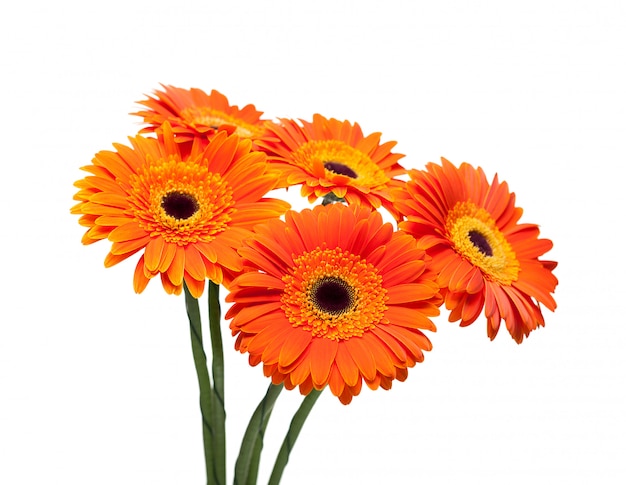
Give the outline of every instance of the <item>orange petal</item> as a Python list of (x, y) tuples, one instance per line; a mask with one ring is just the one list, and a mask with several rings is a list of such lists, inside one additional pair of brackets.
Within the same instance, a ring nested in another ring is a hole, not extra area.
[(370, 389), (375, 390), (379, 388), (380, 386), (381, 379), (381, 375), (377, 374), (375, 378), (373, 380), (369, 380), (365, 379), (366, 384)]
[(135, 292), (139, 294), (143, 292), (149, 282), (149, 278), (145, 277), (143, 268), (144, 266), (144, 256), (142, 255), (137, 264), (134, 273), (133, 284)]
[(393, 354), (396, 360), (396, 365), (403, 365), (407, 362), (407, 357), (405, 349), (397, 340), (389, 334), (385, 332), (381, 331), (377, 328), (372, 329), (371, 333), (381, 341), (381, 344), (385, 345)]
[(144, 237), (132, 240), (121, 242), (115, 242), (112, 244), (110, 252), (115, 255), (121, 255), (127, 253), (133, 253), (142, 248), (151, 240), (151, 236), (147, 235)]
[(180, 246), (176, 246), (176, 252), (172, 261), (167, 271), (167, 276), (169, 280), (174, 286), (178, 286), (182, 285), (184, 275), (185, 259), (185, 252), (184, 248)]
[(158, 268), (157, 268), (159, 272), (166, 272), (169, 268), (176, 254), (177, 244), (167, 243), (164, 249), (161, 254), (161, 258), (159, 262)]
[(261, 359), (264, 364), (278, 366), (278, 358), (284, 346), (286, 341), (293, 332), (298, 330), (293, 328), (289, 328), (286, 326), (282, 326), (282, 332), (278, 333), (274, 338), (267, 342), (261, 354)]
[(206, 277), (206, 268), (201, 255), (197, 249), (191, 243), (185, 247), (185, 269), (193, 279), (199, 281), (203, 281)]
[(425, 262), (420, 260), (412, 260), (398, 265), (389, 271), (384, 276), (384, 283), (386, 287), (390, 287), (407, 282), (414, 281), (424, 272)]
[(120, 209), (128, 209), (128, 202), (126, 196), (118, 193), (99, 192), (94, 194), (90, 197), (90, 201), (99, 204), (111, 207), (116, 207)]
[(465, 290), (466, 291), (471, 294), (475, 294), (483, 290), (484, 286), (484, 278), (482, 273), (480, 269), (475, 266), (471, 275), (470, 275), (466, 285)]
[(388, 299), (387, 304), (394, 305), (413, 302), (434, 296), (437, 292), (437, 291), (434, 285), (420, 284), (417, 283), (413, 284), (402, 284), (387, 288)]
[(278, 321), (273, 325), (270, 325), (252, 338), (249, 344), (248, 352), (253, 353), (262, 353), (265, 349), (273, 340), (278, 339), (282, 343), (289, 332), (294, 331), (293, 327), (286, 321), (282, 322)]
[(137, 248), (136, 250), (120, 255), (114, 255), (109, 252), (105, 258), (104, 265), (107, 268), (119, 263), (124, 260), (138, 252), (142, 248)]
[(279, 354), (278, 361), (279, 366), (286, 367), (293, 363), (305, 350), (311, 343), (312, 339), (311, 332), (300, 329), (294, 329), (286, 338)]
[(476, 268), (464, 259), (460, 259), (459, 263), (455, 271), (451, 275), (448, 284), (449, 289), (453, 291), (458, 291), (465, 290), (469, 281), (470, 277), (474, 275), (473, 270)]
[(151, 272), (155, 272), (158, 268), (159, 264), (165, 244), (164, 240), (160, 235), (150, 240), (150, 241), (146, 246), (144, 256), (145, 264), (147, 269)]
[(334, 361), (330, 369), (328, 381), (329, 386), (333, 395), (339, 397), (344, 392), (345, 384), (337, 365)]
[(461, 319), (465, 322), (473, 322), (477, 319), (481, 312), (483, 308), (484, 300), (484, 295), (481, 293), (471, 295), (468, 294), (462, 309)]
[(272, 301), (267, 303), (261, 303), (254, 305), (248, 305), (241, 307), (237, 315), (237, 319), (238, 325), (243, 327), (258, 318), (269, 313), (273, 313), (282, 306), (279, 301)]
[(374, 358), (377, 371), (386, 376), (391, 377), (395, 377), (395, 367), (391, 359), (389, 354), (384, 347), (381, 346), (379, 340), (369, 332), (368, 332), (363, 335), (364, 341)]
[(299, 385), (309, 380), (310, 382), (310, 360), (311, 358), (308, 352), (300, 361), (299, 365), (295, 366), (290, 373), (290, 379), (295, 385)]
[(190, 293), (193, 297), (197, 299), (201, 297), (203, 293), (205, 285), (205, 279), (197, 280), (193, 277), (187, 272), (185, 272), (184, 280), (188, 288)]
[(344, 380), (348, 386), (355, 386), (359, 378), (358, 368), (355, 363), (346, 345), (346, 341), (341, 341), (338, 345), (335, 361)]
[(174, 285), (169, 278), (167, 274), (168, 273), (160, 273), (162, 285), (167, 294), (176, 294), (177, 289), (177, 285)]
[[(276, 323), (277, 320), (285, 320), (284, 312), (277, 310), (279, 311), (269, 312), (263, 315), (257, 317), (252, 320), (241, 322), (236, 315), (231, 322), (230, 328), (234, 330), (239, 330), (249, 334), (257, 334), (269, 326)], [(231, 317), (230, 308), (225, 317), (227, 319)]]
[(274, 276), (262, 273), (252, 272), (240, 274), (233, 283), (239, 286), (246, 287), (259, 287), (260, 290), (275, 289), (284, 289), (284, 282)]
[(426, 329), (434, 332), (437, 330), (435, 324), (418, 309), (389, 305), (386, 311), (385, 315), (392, 324), (404, 327)]
[(345, 341), (345, 345), (364, 379), (373, 380), (376, 375), (376, 367), (374, 358), (366, 343), (361, 337), (353, 337)]
[(216, 263), (218, 258), (218, 254), (215, 249), (210, 243), (200, 242), (196, 244), (196, 248), (212, 263)]
[(314, 338), (311, 344), (310, 355), (311, 377), (314, 385), (317, 389), (327, 384), (331, 365), (335, 358), (338, 346), (337, 341), (325, 338)]
[(123, 242), (138, 239), (143, 237), (147, 235), (146, 231), (142, 228), (138, 222), (133, 221), (113, 229), (109, 235), (109, 240), (113, 242)]

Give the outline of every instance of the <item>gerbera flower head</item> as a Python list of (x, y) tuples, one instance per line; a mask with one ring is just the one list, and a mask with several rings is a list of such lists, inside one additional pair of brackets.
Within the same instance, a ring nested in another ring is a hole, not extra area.
[(407, 220), (399, 224), (400, 229), (412, 234), (433, 259), (433, 268), (437, 273), (451, 321), (460, 321), (461, 327), (474, 323), (484, 308), (489, 338), (495, 338), (502, 320), (513, 338), (519, 343), (533, 330), (544, 324), (540, 303), (553, 312), (557, 306), (552, 294), (558, 282), (552, 271), (558, 263), (538, 259), (554, 246), (549, 239), (539, 239), (538, 225), (518, 223), (523, 210), (515, 206), (515, 194), (509, 192), (507, 182), (499, 182), (497, 174), (490, 185), (482, 169), (464, 163), (458, 168), (444, 158), (441, 166), (430, 162), (424, 171), (413, 170), (403, 194), (398, 193), (396, 205)]
[(104, 262), (108, 268), (141, 251), (134, 275), (135, 292), (142, 292), (153, 277), (159, 274), (166, 293), (180, 294), (184, 281), (195, 298), (202, 294), (206, 277), (218, 284), (229, 282), (236, 273), (242, 270), (242, 260), (236, 250), (242, 239), (249, 236), (254, 225), (282, 215), (290, 207), (285, 201), (263, 198), (276, 184), (277, 178), (268, 170), (265, 154), (251, 150), (251, 142), (225, 132), (218, 133), (209, 144), (196, 141), (183, 154), (167, 121), (156, 138), (130, 137), (131, 146), (114, 144), (116, 151), (102, 151), (96, 154), (91, 165), (81, 168), (91, 174), (74, 184), (80, 189), (73, 199), (81, 201), (72, 208), (72, 213), (81, 215), (80, 223), (88, 228), (81, 241), (86, 245), (106, 238), (112, 242), (112, 247)]
[(267, 138), (257, 145), (268, 153), (270, 161), (275, 164), (284, 174), (284, 186), (301, 185), (301, 194), (311, 202), (331, 194), (351, 204), (360, 203), (377, 209), (382, 205), (393, 213), (394, 209), (391, 203), (391, 188), (400, 187), (404, 182), (394, 178), (407, 172), (397, 161), (405, 155), (390, 152), (397, 142), (380, 143), (381, 133), (373, 133), (364, 137), (360, 125), (331, 118), (330, 120), (316, 113), (312, 122), (301, 120), (280, 119), (280, 123), (267, 123), (267, 130), (275, 139)]
[(163, 90), (156, 90), (153, 97), (137, 102), (149, 109), (132, 113), (141, 117), (148, 126), (143, 128), (140, 133), (158, 132), (165, 121), (169, 122), (178, 142), (192, 141), (195, 136), (211, 136), (220, 130), (226, 131), (230, 134), (234, 133), (243, 138), (255, 139), (263, 135), (265, 120), (261, 119), (262, 112), (257, 111), (253, 104), (247, 105), (240, 109), (234, 105), (230, 105), (226, 96), (215, 90), (208, 94), (197, 88), (185, 89), (172, 86), (163, 86)]
[(232, 319), (230, 327), (236, 339), (235, 349), (248, 354), (251, 366), (263, 363), (264, 373), (276, 384), (282, 383), (289, 389), (299, 386), (301, 393), (307, 394), (314, 388), (319, 390), (327, 386), (345, 405), (360, 392), (363, 380), (371, 388), (390, 388), (394, 379), (405, 381), (408, 368), (423, 360), (423, 351), (431, 349), (431, 343), (422, 330), (437, 330), (430, 317), (438, 315), (441, 298), (434, 274), (429, 268), (427, 255), (417, 247), (415, 239), (392, 228), (391, 224), (383, 222), (381, 214), (367, 207), (332, 204), (298, 212), (288, 211), (284, 220), (272, 220), (256, 229), (254, 235), (239, 250), (252, 270), (235, 277), (225, 301), (233, 303), (225, 316)]

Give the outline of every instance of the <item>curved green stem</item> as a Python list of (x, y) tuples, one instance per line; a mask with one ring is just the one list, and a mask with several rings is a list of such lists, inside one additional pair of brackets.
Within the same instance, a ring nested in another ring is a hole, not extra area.
[(313, 406), (323, 391), (312, 390), (305, 398), (292, 418), (289, 429), (280, 449), (273, 469), (267, 485), (278, 485), (280, 481), (285, 468), (288, 462), (290, 453), (309, 414)]
[(217, 483), (210, 480), (216, 480), (214, 464), (212, 453), (213, 448), (212, 409), (212, 397), (213, 393), (203, 344), (201, 320), (198, 302), (196, 298), (191, 295), (186, 285), (184, 285), (185, 301), (187, 314), (189, 319), (192, 350), (194, 362), (199, 384), (200, 394), (200, 409), (201, 409), (205, 463), (207, 479), (207, 483)]
[(209, 324), (211, 339), (212, 356), (213, 390), (211, 394), (211, 420), (213, 427), (213, 445), (215, 474), (219, 481), (217, 483), (226, 484), (226, 444), (224, 387), (224, 360), (221, 330), (221, 312), (219, 298), (219, 285), (209, 280), (208, 289), (208, 306)]
[(263, 440), (265, 431), (276, 401), (283, 388), (282, 384), (278, 385), (270, 384), (266, 394), (257, 407), (250, 420), (244, 435), (235, 467), (234, 485), (248, 485), (255, 484), (257, 479), (258, 467), (261, 451), (263, 447)]
[(330, 192), (324, 196), (321, 205), (325, 206), (331, 204), (339, 202), (343, 203), (345, 200), (344, 198), (336, 196), (333, 192)]

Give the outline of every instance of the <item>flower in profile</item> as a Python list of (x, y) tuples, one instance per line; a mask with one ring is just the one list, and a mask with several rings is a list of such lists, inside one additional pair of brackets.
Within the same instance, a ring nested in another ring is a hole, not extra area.
[(215, 90), (208, 94), (197, 88), (186, 89), (170, 86), (163, 86), (163, 90), (156, 90), (153, 97), (137, 102), (149, 109), (137, 112), (133, 114), (143, 117), (144, 121), (149, 126), (143, 128), (140, 133), (158, 132), (165, 121), (169, 122), (178, 142), (192, 141), (195, 136), (211, 136), (219, 130), (224, 130), (230, 134), (234, 133), (243, 138), (255, 139), (263, 134), (265, 121), (261, 119), (262, 112), (256, 110), (255, 106), (250, 104), (240, 109), (236, 106), (231, 106), (224, 95)]
[(235, 347), (242, 353), (248, 352), (251, 366), (263, 362), (264, 372), (276, 384), (283, 383), (288, 390), (299, 386), (301, 394), (308, 394), (313, 388), (320, 390), (326, 386), (346, 405), (360, 392), (363, 380), (371, 388), (390, 389), (394, 379), (405, 381), (408, 368), (423, 360), (423, 350), (431, 350), (431, 343), (421, 330), (437, 330), (430, 317), (438, 315), (441, 300), (435, 274), (429, 268), (427, 254), (418, 248), (414, 237), (394, 230), (389, 222), (384, 224), (380, 213), (367, 207), (332, 204), (298, 212), (288, 211), (284, 220), (273, 220), (255, 229), (255, 234), (238, 250), (251, 270), (236, 276), (225, 301), (233, 303), (226, 315), (236, 341)]
[(503, 319), (513, 339), (519, 343), (533, 330), (544, 324), (540, 303), (553, 312), (557, 305), (552, 295), (558, 282), (552, 271), (558, 263), (537, 259), (552, 248), (552, 241), (540, 238), (538, 225), (518, 223), (523, 211), (515, 205), (515, 194), (509, 192), (507, 182), (499, 182), (497, 174), (490, 185), (482, 169), (464, 163), (458, 168), (444, 158), (441, 166), (430, 162), (424, 171), (412, 170), (404, 194), (399, 194), (396, 205), (407, 220), (399, 224), (400, 228), (417, 238), (419, 244), (433, 259), (433, 266), (444, 295), (446, 308), (451, 311), (449, 318), (451, 322), (460, 320), (461, 327), (474, 323), (484, 308), (489, 338), (494, 339)]
[(392, 188), (402, 186), (404, 182), (394, 178), (407, 172), (397, 161), (405, 155), (390, 152), (397, 142), (380, 143), (381, 133), (373, 133), (365, 137), (359, 124), (325, 118), (315, 113), (312, 122), (283, 119), (278, 123), (267, 123), (267, 130), (273, 137), (269, 136), (257, 145), (268, 153), (270, 162), (275, 163), (284, 175), (284, 186), (301, 185), (301, 194), (311, 202), (330, 194), (351, 204), (360, 203), (376, 208), (383, 206), (393, 212), (390, 192)]
[(74, 184), (81, 190), (73, 197), (80, 202), (72, 208), (72, 213), (81, 215), (80, 223), (88, 228), (81, 242), (88, 244), (107, 238), (113, 243), (104, 265), (110, 267), (143, 250), (136, 267), (134, 277), (134, 290), (140, 294), (152, 278), (159, 274), (164, 288), (168, 293), (180, 294), (185, 282), (194, 298), (202, 295), (206, 277), (218, 284), (226, 283), (242, 269), (242, 260), (236, 250), (242, 239), (249, 236), (254, 225), (282, 215), (290, 207), (285, 201), (263, 198), (276, 185), (277, 177), (268, 170), (265, 154), (251, 151), (251, 142), (221, 131), (208, 144), (197, 140), (182, 154), (169, 125), (165, 123), (157, 138), (129, 137), (132, 147), (115, 143), (116, 152), (102, 151), (96, 154), (92, 164), (81, 168), (91, 174)]

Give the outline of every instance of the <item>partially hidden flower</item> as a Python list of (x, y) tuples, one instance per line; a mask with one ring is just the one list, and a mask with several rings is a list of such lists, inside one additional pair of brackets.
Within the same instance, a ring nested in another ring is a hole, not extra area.
[(263, 134), (265, 121), (261, 117), (263, 113), (258, 111), (251, 103), (240, 109), (235, 105), (230, 105), (227, 97), (214, 89), (209, 94), (198, 88), (185, 89), (172, 86), (163, 86), (163, 90), (156, 90), (153, 97), (137, 102), (147, 109), (132, 114), (142, 117), (147, 126), (141, 129), (140, 133), (158, 132), (165, 121), (169, 122), (178, 142), (192, 141), (195, 136), (205, 136), (209, 137), (221, 130), (236, 134), (243, 138), (255, 139)]
[(332, 204), (298, 212), (288, 211), (284, 220), (272, 220), (255, 230), (254, 236), (245, 242), (240, 250), (251, 270), (240, 275), (233, 281), (225, 301), (233, 303), (226, 314), (239, 351), (248, 353), (251, 366), (263, 363), (264, 374), (275, 384), (283, 383), (288, 390), (299, 386), (301, 394), (308, 394), (313, 388), (320, 390), (327, 386), (346, 405), (360, 392), (363, 380), (372, 389), (390, 389), (394, 379), (405, 381), (410, 367), (423, 360), (423, 351), (431, 349), (431, 343), (422, 330), (437, 330), (430, 317), (438, 315), (441, 298), (434, 274), (429, 268), (427, 254), (418, 248), (414, 238), (393, 229), (391, 223), (383, 223), (381, 214), (366, 207)]
[(281, 119), (279, 123), (267, 123), (267, 128), (273, 139), (269, 136), (257, 145), (269, 154), (269, 160), (283, 172), (285, 187), (301, 185), (301, 194), (311, 202), (330, 194), (351, 204), (360, 203), (377, 209), (382, 206), (391, 211), (394, 211), (391, 201), (391, 188), (400, 187), (405, 182), (394, 178), (407, 172), (398, 162), (404, 155), (391, 152), (396, 142), (380, 143), (381, 133), (373, 133), (364, 137), (361, 127), (356, 123), (325, 118), (319, 114), (314, 114), (312, 122), (301, 120)]
[(81, 168), (92, 174), (74, 183), (79, 190), (73, 199), (80, 201), (72, 209), (72, 213), (81, 215), (80, 224), (88, 228), (81, 241), (86, 245), (106, 238), (113, 243), (104, 265), (110, 267), (141, 251), (134, 275), (134, 290), (141, 293), (153, 277), (159, 275), (166, 293), (180, 294), (185, 282), (194, 297), (202, 295), (206, 277), (218, 284), (226, 283), (243, 268), (237, 249), (242, 239), (249, 236), (254, 225), (282, 215), (290, 207), (285, 201), (263, 198), (275, 186), (278, 178), (268, 170), (265, 154), (251, 151), (251, 142), (225, 132), (218, 133), (209, 144), (197, 140), (182, 153), (169, 125), (165, 123), (157, 138), (136, 137), (129, 138), (131, 145), (114, 144), (116, 151), (102, 151), (96, 154), (91, 164)]
[(399, 224), (400, 228), (418, 239), (418, 243), (433, 259), (433, 266), (444, 295), (446, 308), (451, 311), (449, 318), (450, 322), (459, 321), (461, 326), (471, 325), (483, 311), (487, 319), (487, 332), (490, 339), (496, 338), (502, 319), (513, 338), (519, 343), (533, 330), (544, 324), (540, 303), (553, 312), (557, 305), (552, 295), (558, 282), (552, 271), (558, 263), (538, 259), (554, 246), (549, 239), (539, 239), (538, 225), (518, 223), (523, 211), (515, 205), (515, 194), (510, 192), (507, 183), (498, 181), (497, 174), (490, 185), (482, 169), (464, 163), (458, 168), (444, 158), (441, 165), (429, 163), (425, 170), (410, 170), (410, 180), (395, 204), (407, 220)]

